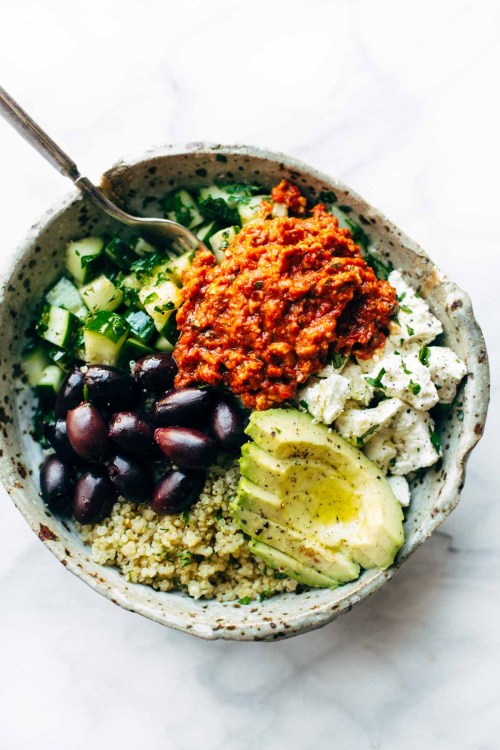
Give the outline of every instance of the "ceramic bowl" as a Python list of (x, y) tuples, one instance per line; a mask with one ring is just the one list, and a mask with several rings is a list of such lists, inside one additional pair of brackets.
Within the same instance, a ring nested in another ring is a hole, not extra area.
[(70, 240), (110, 229), (113, 223), (74, 191), (47, 212), (32, 229), (4, 271), (0, 300), (0, 329), (3, 333), (0, 375), (1, 460), (0, 477), (11, 498), (39, 538), (70, 571), (113, 602), (160, 623), (206, 639), (267, 640), (286, 638), (326, 624), (384, 585), (456, 506), (464, 480), (466, 459), (482, 433), (487, 409), (489, 386), (487, 355), (481, 331), (474, 318), (469, 297), (443, 274), (421, 248), (374, 208), (343, 184), (288, 156), (245, 146), (228, 147), (210, 144), (191, 144), (151, 150), (139, 156), (123, 160), (105, 174), (103, 182), (133, 214), (162, 216), (158, 199), (174, 186), (194, 187), (220, 179), (258, 182), (269, 188), (283, 177), (295, 181), (309, 198), (317, 197), (322, 190), (334, 190), (340, 203), (348, 205), (382, 252), (421, 294), (444, 325), (444, 339), (467, 364), (468, 376), (459, 394), (461, 410), (454, 409), (440, 427), (444, 452), (442, 461), (420, 478), (413, 488), (413, 499), (405, 521), (405, 543), (392, 567), (385, 571), (372, 570), (363, 572), (359, 579), (334, 590), (316, 589), (297, 594), (283, 594), (252, 606), (192, 599), (180, 593), (162, 593), (145, 586), (130, 583), (114, 569), (97, 565), (69, 523), (50, 514), (38, 495), (38, 471), (42, 453), (30, 436), (31, 395), (20, 379), (20, 356), (30, 315), (43, 292), (62, 271), (65, 244)]

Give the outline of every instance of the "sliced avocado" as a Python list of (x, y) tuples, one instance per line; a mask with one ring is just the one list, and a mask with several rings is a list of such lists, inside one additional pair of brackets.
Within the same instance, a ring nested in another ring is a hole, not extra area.
[(240, 462), (242, 475), (236, 500), (232, 505), (233, 515), (239, 526), (251, 536), (264, 541), (306, 566), (314, 559), (314, 570), (340, 583), (359, 576), (359, 567), (387, 569), (404, 540), (401, 508), (389, 485), (376, 465), (336, 433), (323, 425), (315, 424), (310, 416), (293, 409), (273, 409), (252, 414), (246, 431), (255, 442), (244, 445)]
[(327, 588), (336, 588), (338, 584), (334, 581), (311, 567), (303, 564), (296, 560), (292, 557), (262, 542), (252, 539), (249, 544), (251, 551), (265, 562), (266, 565), (307, 586)]
[(293, 529), (281, 525), (260, 516), (244, 507), (244, 502), (240, 501), (233, 510), (233, 517), (240, 528), (253, 538), (263, 542), (293, 557), (305, 566), (320, 570), (331, 579), (331, 584), (337, 584), (351, 580), (359, 575), (359, 566), (343, 553), (325, 547), (317, 542), (313, 538)]

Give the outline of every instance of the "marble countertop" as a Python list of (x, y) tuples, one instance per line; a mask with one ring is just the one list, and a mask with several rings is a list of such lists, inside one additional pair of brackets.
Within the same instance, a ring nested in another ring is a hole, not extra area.
[[(500, 6), (492, 0), (404, 3), (393, 0), (276, 1), (186, 0), (180, 3), (89, 0), (77, 5), (60, 0), (19, 0), (4, 8), (0, 34), (2, 82), (94, 178), (122, 154), (141, 150), (145, 145), (196, 140), (252, 143), (286, 151), (346, 181), (417, 240), (450, 276), (470, 292), (489, 347), (493, 378), (493, 399), (485, 435), (469, 462), (467, 480), (459, 508), (384, 590), (326, 628), (285, 642), (270, 644), (202, 642), (120, 610), (69, 574), (34, 536), (3, 491), (0, 497), (0, 750), (80, 750), (84, 748), (244, 750), (318, 749), (365, 750), (496, 750), (500, 743), (500, 545), (500, 503), (495, 434), (500, 425), (497, 402), (500, 342), (498, 184), (498, 90)], [(0, 121), (0, 204), (3, 208), (1, 253), (7, 257), (37, 215), (69, 186)]]

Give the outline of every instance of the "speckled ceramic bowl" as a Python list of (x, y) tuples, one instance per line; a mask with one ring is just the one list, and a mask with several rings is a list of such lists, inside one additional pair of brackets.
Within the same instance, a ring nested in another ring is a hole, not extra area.
[(443, 323), (446, 341), (468, 365), (468, 377), (461, 390), (463, 419), (459, 420), (457, 410), (441, 425), (444, 458), (437, 467), (426, 472), (413, 489), (413, 498), (405, 523), (406, 540), (393, 567), (385, 571), (364, 571), (359, 579), (335, 590), (317, 589), (297, 594), (283, 594), (253, 606), (195, 600), (178, 593), (161, 593), (142, 585), (131, 584), (114, 569), (93, 563), (90, 553), (67, 523), (53, 516), (44, 506), (38, 494), (37, 475), (42, 453), (29, 436), (31, 395), (21, 381), (19, 363), (26, 327), (33, 309), (42, 294), (62, 270), (66, 241), (110, 229), (110, 220), (84, 201), (76, 191), (70, 193), (33, 226), (3, 275), (0, 303), (0, 329), (3, 334), (0, 374), (0, 417), (2, 421), (0, 474), (7, 491), (36, 534), (71, 572), (116, 604), (171, 627), (208, 639), (267, 640), (285, 638), (326, 624), (384, 585), (418, 546), (424, 542), (456, 505), (463, 485), (466, 459), (482, 433), (488, 405), (489, 383), (487, 355), (481, 331), (474, 318), (469, 297), (443, 274), (423, 251), (376, 210), (346, 186), (289, 157), (249, 147), (226, 147), (209, 144), (193, 143), (185, 146), (156, 149), (123, 161), (106, 173), (105, 182), (133, 213), (153, 216), (162, 214), (157, 200), (175, 185), (195, 186), (221, 178), (254, 181), (270, 187), (283, 177), (295, 181), (311, 199), (326, 189), (335, 191), (342, 204), (351, 206), (354, 214), (395, 267), (402, 269), (411, 284), (417, 288)]

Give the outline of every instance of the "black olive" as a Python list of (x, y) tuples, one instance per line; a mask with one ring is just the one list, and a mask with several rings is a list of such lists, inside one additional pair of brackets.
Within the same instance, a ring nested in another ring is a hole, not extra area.
[(171, 469), (164, 474), (154, 489), (151, 502), (151, 507), (158, 515), (176, 514), (185, 510), (191, 506), (198, 498), (203, 488), (206, 476), (202, 473)]
[(155, 393), (160, 393), (165, 391), (173, 386), (175, 376), (177, 373), (177, 366), (174, 358), (171, 353), (159, 352), (144, 357), (137, 362), (135, 366), (134, 373), (136, 381), (140, 387), (147, 391)]
[(81, 459), (72, 446), (68, 438), (66, 418), (61, 418), (52, 424), (48, 424), (45, 431), (46, 438), (57, 454), (62, 460), (74, 465), (81, 464)]
[(224, 394), (217, 402), (212, 415), (212, 434), (223, 450), (229, 453), (238, 453), (242, 444), (249, 439), (245, 434), (245, 412), (236, 399), (229, 394)]
[(95, 523), (102, 520), (109, 514), (116, 499), (116, 492), (105, 470), (99, 467), (95, 467), (83, 473), (80, 477), (75, 488), (73, 509), (76, 520), (83, 524), (88, 524)]
[(84, 381), (83, 376), (79, 369), (75, 366), (68, 374), (62, 384), (56, 398), (55, 412), (57, 417), (61, 418), (65, 417), (68, 411), (76, 406), (84, 400), (83, 391)]
[(193, 388), (186, 388), (177, 390), (170, 390), (159, 400), (155, 403), (154, 410), (156, 423), (160, 426), (181, 425), (186, 426), (195, 424), (199, 426), (203, 419), (207, 414), (212, 404), (212, 391)]
[(90, 365), (84, 375), (84, 383), (86, 387), (86, 398), (99, 407), (115, 411), (133, 406), (137, 403), (138, 393), (134, 381), (130, 375), (116, 368), (102, 365)]
[(183, 427), (164, 427), (155, 429), (155, 438), (162, 452), (170, 458), (172, 462), (180, 466), (195, 469), (207, 468), (214, 460), (217, 454), (217, 448), (215, 442), (205, 434), (197, 430)]
[(105, 421), (97, 408), (89, 403), (85, 402), (68, 412), (66, 419), (67, 433), (70, 443), (78, 456), (87, 461), (102, 461), (109, 453), (108, 429)]
[(71, 470), (68, 465), (64, 463), (55, 455), (51, 455), (43, 462), (40, 472), (40, 480), (41, 494), (44, 501), (49, 508), (56, 512), (65, 512), (70, 506), (73, 499), (73, 488)]
[(157, 445), (154, 439), (154, 429), (151, 424), (134, 412), (117, 412), (111, 417), (109, 428), (109, 436), (113, 443), (124, 452), (129, 455), (139, 458), (159, 458), (161, 455)]
[(133, 459), (127, 457), (116, 455), (111, 460), (108, 465), (108, 469), (109, 477), (116, 490), (128, 500), (132, 502), (144, 502), (150, 499), (153, 483), (152, 474), (150, 468), (142, 465)]

